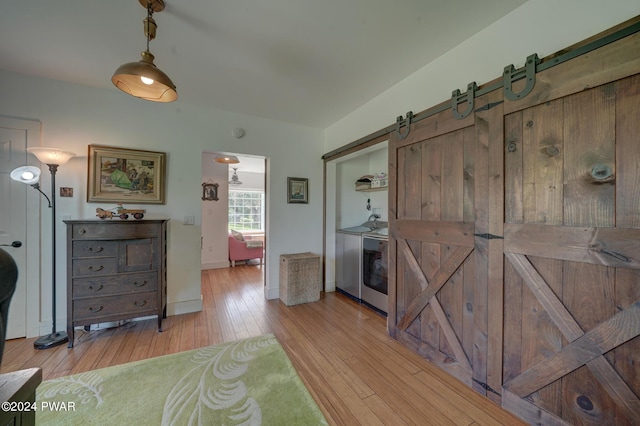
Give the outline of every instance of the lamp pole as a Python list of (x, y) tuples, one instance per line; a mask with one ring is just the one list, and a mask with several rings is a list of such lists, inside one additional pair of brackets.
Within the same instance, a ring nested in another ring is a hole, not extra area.
[(65, 331), (59, 332), (56, 331), (56, 211), (55, 178), (58, 167), (58, 164), (47, 164), (51, 175), (51, 196), (52, 220), (52, 248), (51, 252), (52, 264), (52, 333), (41, 337), (34, 342), (35, 349), (45, 349), (61, 345), (68, 342), (68, 336)]
[(30, 185), (46, 198), (52, 211), (52, 247), (51, 251), (52, 265), (52, 333), (38, 338), (34, 343), (35, 349), (46, 349), (60, 345), (68, 341), (68, 336), (65, 331), (61, 332), (56, 332), (56, 216), (56, 200), (55, 191), (56, 189), (55, 178), (57, 170), (60, 165), (66, 164), (69, 159), (75, 156), (73, 152), (47, 147), (30, 147), (25, 150), (35, 155), (38, 160), (48, 166), (51, 176), (51, 199), (40, 189), (38, 182), (41, 170), (33, 166), (22, 166), (13, 170), (10, 175), (11, 179), (20, 182)]

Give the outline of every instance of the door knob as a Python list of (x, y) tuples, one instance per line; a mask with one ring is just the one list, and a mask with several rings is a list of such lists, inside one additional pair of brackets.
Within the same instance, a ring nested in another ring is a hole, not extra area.
[(22, 242), (20, 241), (14, 241), (10, 244), (0, 244), (0, 246), (11, 246), (15, 248), (21, 247), (22, 246)]

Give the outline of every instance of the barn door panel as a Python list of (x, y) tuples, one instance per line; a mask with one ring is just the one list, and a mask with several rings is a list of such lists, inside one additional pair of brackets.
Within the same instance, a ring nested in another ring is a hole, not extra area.
[(640, 291), (636, 290), (640, 264), (640, 235), (637, 203), (629, 202), (627, 198), (638, 200), (637, 173), (639, 145), (630, 142), (640, 131), (640, 126), (627, 115), (639, 113), (638, 78), (634, 77), (604, 85), (511, 114), (505, 118), (505, 190), (508, 195), (505, 200), (504, 246), (506, 262), (504, 271), (505, 299), (516, 303), (504, 307), (504, 373), (503, 404), (530, 422), (585, 424), (640, 424), (640, 400), (638, 396), (638, 372), (628, 366), (638, 362), (638, 335), (640, 331)]
[[(640, 203), (640, 169), (639, 128), (638, 117), (640, 113), (640, 74), (620, 81), (616, 85), (616, 160), (617, 168), (615, 205), (615, 225), (626, 233), (633, 229), (635, 233), (640, 227), (640, 216), (638, 207)], [(636, 395), (640, 395), (640, 336), (618, 347), (612, 351), (610, 359), (616, 369)], [(640, 300), (640, 268), (616, 268), (615, 283), (614, 306), (618, 309), (626, 309)], [(639, 239), (629, 240), (627, 235), (627, 241), (637, 247)]]
[[(476, 217), (479, 207), (476, 197), (478, 186), (477, 157), (482, 157), (482, 192), (489, 194), (488, 174), (489, 138), (498, 137), (498, 156), (502, 155), (502, 130), (490, 135), (488, 124), (473, 125), (479, 118), (472, 114), (465, 120), (453, 120), (448, 110), (449, 116), (442, 114), (426, 120), (411, 130), (411, 140), (392, 139), (390, 157), (397, 184), (390, 194), (390, 200), (396, 200), (396, 213), (390, 218), (392, 255), (396, 261), (396, 268), (390, 270), (390, 300), (396, 300), (389, 316), (389, 325), (391, 334), (462, 381), (484, 393), (487, 391), (487, 358), (497, 359), (498, 371), (501, 367), (499, 356), (487, 356), (488, 341), (487, 288), (489, 246), (486, 236), (477, 237)], [(480, 203), (484, 224), (479, 229), (486, 235), (490, 230), (487, 209), (490, 201), (486, 195)], [(499, 389), (501, 382), (501, 374), (494, 375), (496, 382), (493, 386)], [(478, 244), (482, 245), (481, 260), (476, 255)], [(484, 281), (478, 281), (478, 271), (484, 271)], [(501, 182), (495, 193), (502, 195)], [(501, 216), (497, 222), (501, 233), (502, 221)], [(501, 247), (496, 252), (501, 259)], [(497, 323), (501, 327), (501, 315)]]

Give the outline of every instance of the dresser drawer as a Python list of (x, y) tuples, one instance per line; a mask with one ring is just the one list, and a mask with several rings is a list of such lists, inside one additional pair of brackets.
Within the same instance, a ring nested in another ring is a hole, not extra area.
[(118, 272), (118, 259), (114, 257), (110, 258), (105, 258), (95, 257), (97, 258), (79, 259), (74, 259), (72, 262), (73, 277), (113, 274)]
[(107, 296), (117, 294), (157, 291), (157, 272), (137, 274), (125, 274), (117, 276), (92, 277), (73, 279), (73, 299), (90, 297)]
[(74, 322), (87, 322), (93, 320), (96, 322), (101, 322), (103, 318), (116, 315), (125, 315), (131, 318), (157, 312), (157, 299), (158, 295), (157, 292), (152, 292), (136, 293), (124, 295), (79, 299), (73, 301), (73, 318)]
[(116, 256), (118, 252), (118, 242), (116, 241), (103, 240), (103, 241), (98, 240), (90, 241), (81, 240), (72, 242), (72, 257), (87, 257), (102, 256), (107, 257), (112, 256)]
[(72, 228), (71, 233), (73, 240), (82, 239), (116, 239), (139, 238), (145, 238), (158, 237), (160, 226), (156, 223), (147, 223), (139, 221), (132, 221), (128, 222), (124, 221), (122, 222), (107, 222), (85, 223), (75, 223), (70, 225)]

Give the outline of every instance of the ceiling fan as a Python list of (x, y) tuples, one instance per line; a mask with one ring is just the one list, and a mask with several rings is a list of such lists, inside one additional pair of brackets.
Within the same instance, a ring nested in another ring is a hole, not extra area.
[(243, 183), (240, 180), (239, 182), (239, 178), (237, 174), (237, 168), (233, 168), (234, 172), (229, 183), (229, 184), (234, 185), (239, 185)]

